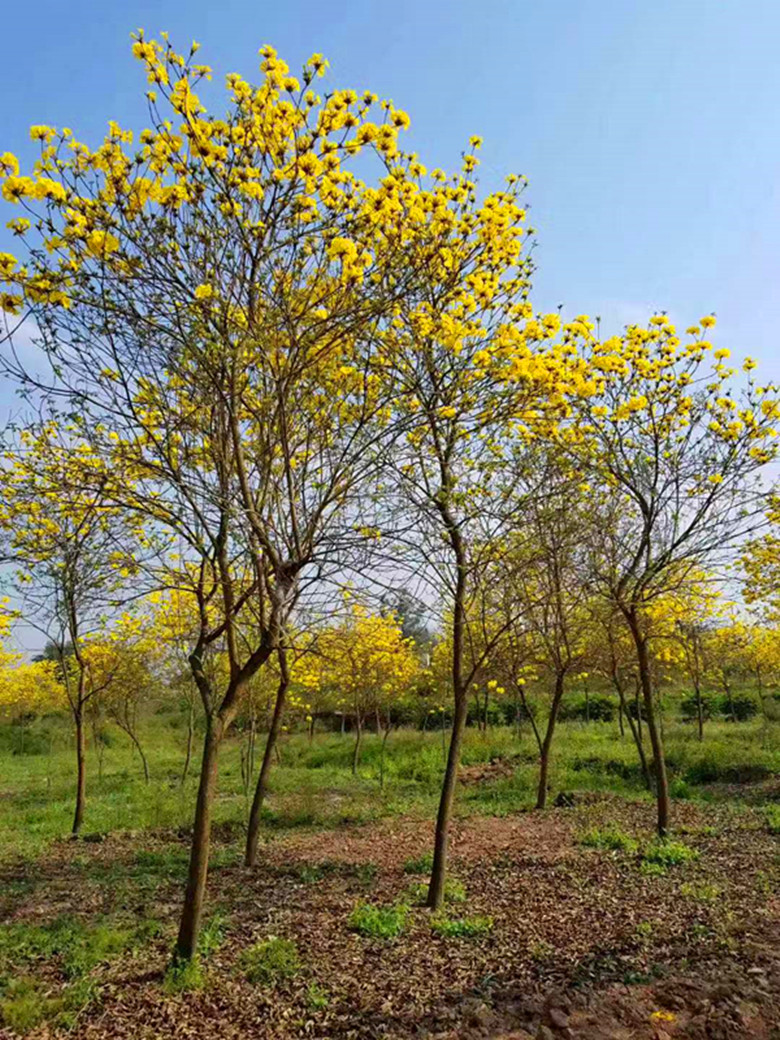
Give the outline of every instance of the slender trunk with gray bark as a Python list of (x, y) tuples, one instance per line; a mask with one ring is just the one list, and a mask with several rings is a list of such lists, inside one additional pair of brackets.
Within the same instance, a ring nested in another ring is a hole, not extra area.
[(272, 757), (275, 751), (290, 680), (286, 655), (285, 651), (279, 651), (280, 679), (261, 766), (255, 790), (249, 817), (245, 853), (245, 866), (252, 867), (256, 863), (262, 806), (267, 793)]

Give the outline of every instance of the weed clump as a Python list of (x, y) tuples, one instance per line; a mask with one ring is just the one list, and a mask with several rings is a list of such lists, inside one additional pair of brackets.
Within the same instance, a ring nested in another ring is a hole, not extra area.
[(653, 876), (661, 876), (666, 874), (668, 868), (687, 864), (699, 858), (699, 852), (684, 843), (668, 839), (658, 839), (646, 847), (642, 855), (641, 866), (643, 873)]
[(405, 926), (409, 908), (406, 904), (399, 904), (388, 906), (382, 906), (374, 904), (362, 903), (355, 907), (350, 916), (349, 921), (351, 929), (366, 937), (387, 939), (396, 937), (401, 934)]
[(604, 850), (637, 853), (639, 846), (637, 840), (624, 831), (617, 827), (610, 827), (602, 829), (593, 828), (580, 835), (579, 844), (583, 846)]
[(296, 975), (300, 970), (301, 964), (297, 947), (294, 941), (275, 936), (271, 936), (244, 951), (240, 959), (242, 969), (248, 981), (254, 984), (272, 985)]
[(408, 874), (425, 874), (431, 872), (433, 865), (433, 855), (430, 853), (425, 853), (419, 857), (407, 859), (404, 865), (404, 872)]
[(489, 916), (475, 916), (463, 918), (451, 918), (442, 914), (434, 916), (431, 922), (432, 930), (438, 935), (444, 938), (452, 938), (473, 939), (483, 937), (491, 932), (494, 924), (493, 918)]

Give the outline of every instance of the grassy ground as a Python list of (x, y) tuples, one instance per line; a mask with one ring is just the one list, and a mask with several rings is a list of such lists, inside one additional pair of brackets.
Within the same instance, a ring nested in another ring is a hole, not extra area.
[(167, 968), (180, 903), (197, 769), (180, 785), (184, 738), (178, 720), (158, 716), (142, 732), (153, 778), (145, 785), (137, 756), (121, 732), (108, 732), (100, 778), (97, 753), (90, 750), (86, 841), (67, 842), (72, 810), (73, 750), (63, 725), (42, 720), (22, 734), (6, 726), (0, 737), (0, 1036), (168, 1037), (173, 1036), (535, 1037), (654, 1037), (767, 1036), (780, 1027), (780, 847), (780, 725), (710, 723), (701, 745), (692, 726), (668, 722), (666, 736), (676, 801), (674, 841), (659, 845), (652, 837), (653, 807), (643, 789), (633, 746), (612, 723), (562, 723), (555, 747), (552, 792), (578, 792), (574, 807), (532, 813), (537, 761), (532, 735), (504, 729), (468, 730), (453, 841), (452, 876), (445, 913), (432, 920), (422, 906), (443, 755), (442, 734), (401, 731), (391, 734), (380, 788), (380, 742), (368, 734), (357, 778), (352, 776), (350, 735), (285, 736), (266, 814), (260, 867), (249, 874), (239, 861), (248, 800), (241, 778), (240, 737), (230, 738), (222, 761), (208, 912), (199, 961), (183, 975)]
[[(392, 733), (387, 746), (384, 789), (380, 789), (380, 741), (372, 733), (365, 736), (358, 777), (351, 774), (352, 738), (348, 735), (316, 734), (313, 742), (300, 733), (283, 738), (280, 765), (275, 766), (267, 816), (268, 826), (326, 826), (409, 813), (430, 815), (436, 803), (445, 758), (441, 733), (404, 730)], [(150, 761), (152, 783), (144, 783), (137, 754), (120, 730), (107, 730), (101, 777), (95, 748), (89, 752), (86, 830), (98, 833), (189, 825), (198, 775), (196, 761), (185, 786), (180, 783), (185, 739), (178, 719), (160, 716), (143, 726), (142, 739)], [(68, 834), (71, 822), (75, 764), (72, 740), (63, 723), (44, 719), (28, 727), (23, 737), (8, 726), (0, 735), (0, 859), (36, 854), (54, 839)], [(757, 721), (743, 723), (709, 722), (703, 743), (699, 743), (692, 724), (668, 723), (666, 737), (673, 792), (676, 798), (761, 797), (753, 785), (780, 772), (780, 724)], [(620, 739), (617, 724), (568, 722), (560, 724), (553, 753), (552, 792), (579, 790), (607, 791), (633, 797), (643, 796), (642, 780), (630, 735)], [(466, 783), (459, 799), (459, 812), (501, 814), (531, 806), (535, 791), (538, 754), (528, 730), (518, 738), (510, 728), (496, 728), (484, 733), (468, 729), (463, 758), (467, 782), (470, 768), (499, 760), (506, 765), (477, 783)], [(228, 740), (222, 757), (216, 821), (243, 826), (249, 807), (241, 776), (239, 735)]]

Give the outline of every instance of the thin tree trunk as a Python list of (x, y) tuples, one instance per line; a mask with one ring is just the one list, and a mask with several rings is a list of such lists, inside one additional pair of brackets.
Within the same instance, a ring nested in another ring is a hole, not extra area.
[(564, 691), (564, 683), (565, 673), (559, 672), (556, 676), (554, 692), (549, 715), (544, 739), (540, 751), (540, 768), (536, 807), (539, 811), (545, 809), (548, 790), (548, 779), (550, 752), (558, 714)]
[(701, 689), (701, 685), (697, 679), (695, 687), (698, 721), (698, 738), (701, 743), (704, 737), (704, 726), (703, 707)]
[(525, 684), (519, 686), (520, 695), (524, 709), (529, 720), (537, 743), (538, 748), (541, 754), (543, 742), (534, 716), (530, 709), (526, 696), (525, 689)]
[(657, 829), (659, 836), (663, 837), (668, 834), (670, 822), (670, 798), (663, 742), (656, 720), (650, 665), (646, 640), (639, 628), (636, 616), (631, 614), (628, 619), (637, 652), (638, 665), (648, 729), (652, 746), (657, 806)]
[(192, 756), (194, 729), (194, 706), (191, 698), (190, 700), (188, 714), (188, 729), (187, 736), (186, 757), (180, 781), (182, 787), (186, 781), (189, 771)]
[(248, 759), (247, 768), (248, 766), (248, 776), (250, 783), (254, 775), (256, 742), (256, 719), (254, 710), (253, 708), (250, 719), (250, 731), (249, 736)]
[(194, 821), (186, 890), (175, 954), (178, 960), (191, 960), (195, 955), (202, 918), (208, 869), (213, 803), (216, 790), (219, 751), (224, 729), (220, 719), (209, 717), (207, 724)]
[(641, 686), (638, 674), (635, 678), (635, 707), (637, 728), (640, 741), (642, 740), (642, 716), (640, 696), (641, 690)]
[(624, 715), (623, 706), (623, 700), (621, 696), (618, 705), (619, 727), (620, 738), (624, 738), (625, 735), (623, 713)]
[(72, 829), (74, 836), (79, 833), (83, 823), (86, 787), (86, 743), (83, 714), (83, 707), (78, 706), (73, 714), (76, 728), (77, 783), (75, 811)]
[(453, 722), (435, 829), (434, 854), (427, 901), (428, 907), (436, 911), (443, 905), (446, 876), (450, 825), (467, 716), (467, 688), (463, 675), (463, 646), (465, 625), (466, 567), (465, 551), (460, 532), (445, 508), (441, 512), (448, 530), (457, 565), (452, 628), (452, 683), (454, 702)]
[(256, 863), (262, 806), (267, 793), (272, 758), (276, 745), (290, 680), (285, 651), (278, 651), (280, 670), (280, 679), (261, 766), (249, 815), (244, 861), (246, 866), (253, 867)]
[(352, 775), (356, 777), (358, 767), (362, 736), (362, 721), (359, 711), (356, 715), (356, 737), (353, 751), (352, 764)]
[(464, 691), (455, 701), (452, 730), (436, 823), (433, 866), (429, 887), (427, 905), (433, 909), (439, 909), (443, 902), (446, 873), (449, 832), (453, 804), (467, 714), (467, 699)]
[(386, 745), (390, 734), (391, 728), (390, 720), (388, 719), (387, 727), (384, 731), (382, 738), (380, 756), (380, 788), (384, 790), (385, 776), (385, 759)]
[(150, 772), (147, 758), (140, 742), (134, 731), (128, 728), (126, 731), (136, 748), (141, 758), (145, 782), (148, 784), (150, 781)]
[(652, 779), (641, 735), (641, 731), (629, 712), (621, 682), (614, 673), (613, 675), (613, 682), (618, 692), (621, 711), (625, 716), (628, 721), (640, 761), (644, 782), (648, 791), (652, 791), (653, 787), (652, 783)]

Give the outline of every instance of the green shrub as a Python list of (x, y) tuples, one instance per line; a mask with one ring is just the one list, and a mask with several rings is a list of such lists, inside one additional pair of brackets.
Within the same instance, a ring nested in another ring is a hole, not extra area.
[(445, 938), (478, 938), (489, 934), (493, 927), (493, 918), (488, 916), (474, 916), (467, 918), (450, 918), (442, 914), (438, 914), (431, 919), (431, 927), (435, 933)]
[(703, 758), (693, 764), (686, 770), (684, 778), (688, 783), (695, 784), (721, 783), (736, 784), (747, 784), (760, 782), (769, 778), (772, 774), (772, 770), (768, 765), (758, 762), (733, 763), (720, 761), (717, 757), (710, 755)]
[(576, 700), (564, 701), (559, 710), (559, 720), (564, 721), (599, 721), (612, 722), (616, 716), (617, 710), (615, 702), (609, 697), (602, 695), (591, 695), (588, 701), (583, 695)]
[(730, 698), (724, 695), (718, 699), (718, 711), (725, 719), (743, 722), (752, 719), (758, 712), (758, 705), (753, 697), (741, 695)]
[(295, 975), (300, 971), (301, 965), (297, 947), (294, 941), (274, 936), (257, 943), (242, 953), (240, 960), (241, 967), (248, 981), (255, 984), (271, 985)]
[(691, 795), (690, 785), (683, 779), (678, 777), (674, 779), (670, 785), (670, 794), (672, 798), (683, 800), (690, 799)]
[(628, 852), (633, 853), (637, 852), (639, 846), (637, 841), (627, 833), (615, 826), (601, 829), (593, 828), (583, 833), (578, 840), (580, 845), (604, 850)]
[(406, 904), (399, 904), (388, 906), (382, 906), (374, 904), (363, 903), (355, 907), (350, 916), (349, 921), (351, 929), (362, 935), (373, 938), (392, 938), (400, 935), (405, 926), (409, 908)]

